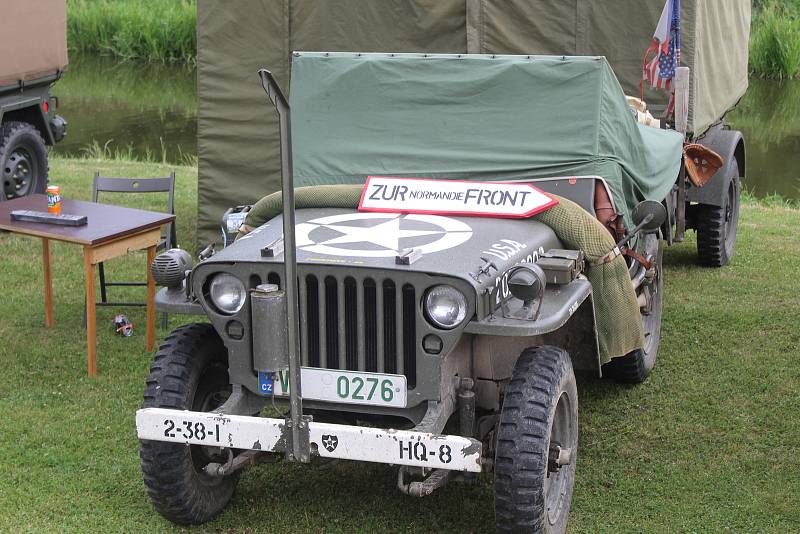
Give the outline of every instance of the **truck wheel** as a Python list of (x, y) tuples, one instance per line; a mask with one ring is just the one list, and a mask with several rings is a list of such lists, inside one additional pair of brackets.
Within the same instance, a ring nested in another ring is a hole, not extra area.
[(48, 169), (48, 157), (44, 142), (38, 130), (30, 124), (21, 122), (7, 122), (0, 127), (0, 176), (2, 188), (2, 196), (0, 200), (8, 200), (36, 193), (42, 193), (46, 192)]
[(625, 356), (614, 358), (603, 366), (603, 374), (621, 383), (635, 384), (643, 382), (650, 374), (655, 364), (659, 345), (663, 304), (663, 271), (662, 267), (663, 249), (663, 243), (656, 234), (647, 234), (645, 251), (657, 247), (656, 259), (654, 263), (655, 269), (655, 278), (649, 283), (643, 284), (641, 291), (648, 293), (649, 310), (643, 311), (641, 317), (645, 339), (644, 348), (635, 350)]
[(561, 533), (565, 531), (573, 492), (578, 438), (578, 404), (576, 383), (569, 355), (561, 348), (545, 346), (523, 350), (516, 364), (512, 378), (506, 389), (498, 425), (495, 464), (495, 507), (497, 531), (510, 533), (531, 532)]
[(740, 187), (737, 168), (734, 164), (728, 168), (728, 188), (723, 200), (723, 206), (715, 206), (704, 204), (697, 206), (696, 225), (698, 257), (700, 263), (705, 266), (716, 267), (727, 265), (733, 256), (737, 236), (740, 202)]
[[(171, 333), (160, 347), (153, 361), (144, 394), (143, 408), (155, 407), (210, 412), (220, 406), (230, 395), (227, 358), (227, 351), (211, 324), (198, 324), (184, 325)], [(195, 524), (205, 522), (220, 513), (232, 496), (239, 479), (239, 472), (223, 477), (211, 477), (202, 470), (210, 462), (225, 463), (228, 457), (217, 448), (142, 440), (140, 448), (141, 467), (148, 495), (155, 509), (164, 517), (178, 524)]]

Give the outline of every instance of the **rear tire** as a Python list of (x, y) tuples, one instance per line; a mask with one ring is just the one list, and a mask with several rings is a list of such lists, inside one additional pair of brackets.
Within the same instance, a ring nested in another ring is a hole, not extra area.
[[(574, 484), (578, 437), (578, 404), (576, 382), (569, 355), (562, 349), (550, 346), (525, 349), (519, 357), (511, 380), (506, 389), (497, 430), (497, 442), (495, 460), (495, 507), (497, 531), (503, 533), (560, 533), (566, 530)], [(558, 467), (556, 445), (571, 451), (569, 463)]]
[(663, 271), (662, 267), (663, 249), (663, 243), (656, 234), (648, 234), (645, 238), (645, 251), (657, 250), (654, 263), (655, 269), (655, 278), (649, 285), (643, 285), (642, 291), (650, 291), (650, 309), (641, 316), (645, 338), (644, 348), (635, 350), (625, 356), (614, 358), (603, 366), (603, 374), (621, 383), (636, 384), (643, 382), (651, 373), (654, 367), (660, 342), (660, 335), (663, 305)]
[(730, 165), (726, 178), (729, 183), (727, 190), (723, 197), (721, 206), (715, 206), (704, 204), (698, 205), (696, 213), (696, 224), (698, 259), (700, 264), (711, 267), (719, 267), (727, 265), (733, 257), (736, 242), (738, 225), (740, 202), (740, 188), (737, 165)]
[(36, 193), (45, 193), (47, 185), (48, 167), (48, 156), (44, 141), (39, 132), (33, 125), (27, 123), (11, 121), (4, 124), (0, 127), (0, 200), (8, 200)]
[[(155, 356), (144, 394), (143, 408), (155, 407), (211, 412), (221, 405), (231, 393), (228, 375), (227, 351), (211, 324), (191, 324), (177, 328), (167, 337)], [(168, 520), (181, 524), (198, 524), (209, 520), (221, 512), (233, 495), (239, 478), (239, 472), (223, 477), (211, 477), (201, 469), (212, 461), (223, 463), (228, 459), (216, 449), (200, 446), (142, 440), (140, 450), (141, 466), (148, 495), (155, 509)]]

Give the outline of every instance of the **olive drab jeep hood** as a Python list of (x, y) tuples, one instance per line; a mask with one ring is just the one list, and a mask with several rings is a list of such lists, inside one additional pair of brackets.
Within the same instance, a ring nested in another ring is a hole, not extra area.
[[(528, 219), (501, 219), (413, 214), (367, 213), (346, 209), (327, 208), (323, 209), (297, 209), (296, 215), (297, 264), (339, 265), (345, 268), (373, 268), (383, 270), (409, 271), (461, 278), (475, 287), (478, 292), (493, 287), (497, 277), (519, 262), (535, 260), (541, 252), (562, 247), (553, 230), (544, 224)], [(264, 258), (261, 250), (282, 237), (282, 218), (278, 216), (241, 238), (206, 261), (223, 263), (242, 262), (283, 263), (282, 253), (273, 258)], [(416, 248), (422, 255), (409, 265), (399, 265), (395, 258), (406, 248)], [(474, 276), (488, 261), (494, 264), (489, 275)]]

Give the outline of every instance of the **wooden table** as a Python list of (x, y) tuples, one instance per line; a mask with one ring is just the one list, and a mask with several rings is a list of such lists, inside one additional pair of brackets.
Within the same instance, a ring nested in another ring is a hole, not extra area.
[(138, 250), (147, 249), (147, 266), (146, 344), (148, 352), (153, 350), (155, 333), (155, 284), (149, 268), (155, 255), (156, 248), (161, 239), (161, 226), (174, 221), (174, 215), (127, 208), (99, 203), (71, 200), (62, 200), (62, 213), (87, 215), (87, 224), (78, 227), (17, 221), (11, 220), (10, 212), (14, 210), (26, 210), (47, 211), (47, 195), (37, 194), (0, 202), (0, 229), (15, 233), (42, 238), (43, 247), (45, 322), (48, 328), (53, 326), (53, 313), (50, 241), (55, 240), (82, 245), (84, 252), (84, 267), (86, 279), (86, 321), (88, 376), (96, 376), (96, 331), (95, 264)]

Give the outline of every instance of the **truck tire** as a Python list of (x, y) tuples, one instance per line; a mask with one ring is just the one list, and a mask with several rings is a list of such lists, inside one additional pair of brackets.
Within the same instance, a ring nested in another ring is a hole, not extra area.
[(649, 285), (643, 285), (642, 291), (650, 291), (650, 309), (648, 313), (643, 313), (641, 317), (645, 336), (645, 344), (643, 348), (635, 350), (625, 356), (614, 358), (603, 366), (603, 374), (621, 383), (636, 384), (643, 382), (651, 373), (655, 364), (659, 345), (663, 305), (663, 243), (656, 234), (649, 234), (645, 237), (646, 241), (645, 250), (652, 250), (652, 247), (657, 247), (657, 251), (655, 263), (655, 278)]
[[(495, 461), (495, 508), (497, 533), (560, 533), (566, 530), (574, 484), (578, 437), (578, 404), (576, 382), (570, 358), (566, 351), (551, 345), (523, 350), (516, 364), (511, 380), (506, 389), (498, 425)], [(568, 450), (569, 461), (562, 465), (557, 462), (559, 455), (557, 447)]]
[(0, 191), (0, 200), (10, 200), (14, 198), (26, 196), (35, 193), (45, 193), (47, 185), (48, 167), (48, 157), (44, 141), (39, 132), (33, 125), (22, 122), (8, 122), (0, 126)]
[[(144, 394), (143, 408), (154, 407), (203, 411), (212, 411), (223, 403), (231, 393), (228, 375), (227, 351), (212, 325), (196, 323), (180, 327), (171, 333), (160, 347), (154, 358)], [(239, 472), (223, 477), (211, 477), (201, 469), (210, 462), (225, 463), (227, 458), (217, 448), (141, 440), (140, 453), (142, 472), (148, 495), (155, 509), (168, 520), (181, 524), (198, 524), (209, 520), (222, 511), (232, 497), (239, 478)]]
[(727, 173), (728, 187), (721, 206), (702, 204), (697, 207), (696, 216), (696, 224), (698, 259), (701, 264), (710, 267), (719, 267), (727, 265), (733, 257), (737, 234), (740, 203), (740, 187), (738, 175), (738, 166), (729, 164)]

